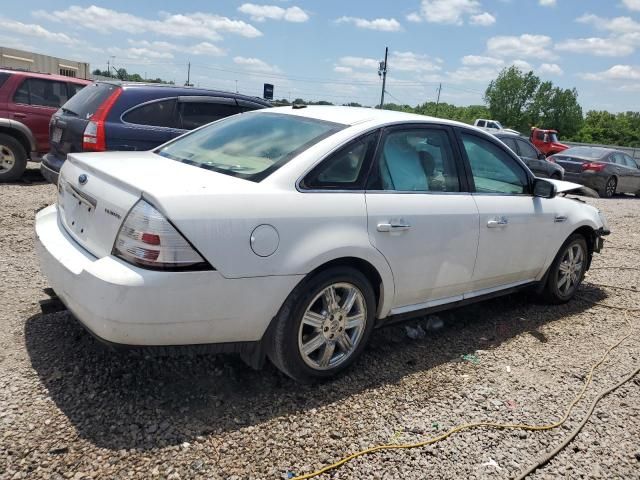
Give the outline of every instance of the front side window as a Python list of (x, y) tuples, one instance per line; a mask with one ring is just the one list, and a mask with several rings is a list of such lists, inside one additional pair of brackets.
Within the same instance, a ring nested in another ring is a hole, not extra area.
[(177, 121), (175, 113), (175, 109), (176, 99), (165, 99), (167, 100), (156, 101), (141, 105), (126, 113), (122, 119), (126, 122), (141, 125), (156, 126), (160, 127), (177, 128)]
[(634, 159), (628, 155), (624, 154), (624, 158), (625, 162), (628, 167), (637, 169), (640, 168)]
[(533, 158), (533, 159), (537, 158), (538, 154), (538, 152), (527, 142), (523, 140), (517, 140), (519, 146), (520, 154), (522, 157)]
[(155, 151), (159, 155), (188, 164), (256, 182), (260, 181), (299, 154), (313, 145), (345, 128), (345, 125), (288, 114), (250, 113), (226, 118), (180, 138)]
[(14, 95), (13, 102), (18, 103), (57, 108), (61, 106), (67, 101), (69, 97), (66, 83), (34, 78), (27, 78), (21, 85)]
[(316, 189), (346, 189), (351, 190), (364, 188), (364, 182), (367, 172), (365, 166), (367, 157), (371, 155), (378, 137), (377, 131), (350, 143), (323, 161), (308, 174), (302, 183), (303, 188)]
[(526, 194), (528, 190), (528, 177), (524, 169), (504, 150), (497, 145), (485, 139), (472, 135), (462, 133), (463, 144), (468, 158), (477, 193), (517, 194)]
[(432, 128), (418, 128), (414, 129), (392, 131), (385, 135), (377, 154), (374, 173), (369, 180), (368, 190), (389, 190), (405, 192), (460, 192), (460, 185), (457, 168), (450, 140), (446, 130)]

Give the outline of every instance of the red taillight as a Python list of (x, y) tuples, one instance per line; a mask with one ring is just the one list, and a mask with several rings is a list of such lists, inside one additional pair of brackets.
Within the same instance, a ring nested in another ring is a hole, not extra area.
[(94, 114), (90, 118), (83, 135), (83, 151), (106, 151), (105, 129), (104, 124), (108, 114), (122, 92), (122, 88), (116, 88), (109, 96), (96, 110)]
[(584, 163), (582, 166), (582, 170), (585, 171), (593, 171), (597, 172), (601, 171), (606, 167), (606, 163), (592, 162), (587, 162), (589, 163)]

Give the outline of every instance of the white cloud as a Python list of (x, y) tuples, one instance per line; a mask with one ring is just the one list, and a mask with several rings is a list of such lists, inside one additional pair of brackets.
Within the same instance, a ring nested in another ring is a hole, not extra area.
[(269, 73), (278, 73), (282, 71), (276, 66), (273, 66), (257, 58), (237, 56), (233, 58), (234, 63), (243, 66), (247, 70), (256, 72)]
[(354, 68), (338, 65), (334, 67), (334, 71), (338, 73), (347, 74), (352, 73)]
[(555, 48), (560, 51), (575, 53), (589, 54), (599, 56), (623, 56), (628, 55), (634, 52), (633, 46), (616, 38), (608, 38), (590, 37), (592, 38), (570, 39), (566, 40), (557, 44)]
[(463, 66), (453, 71), (447, 72), (449, 80), (453, 83), (487, 82), (496, 78), (501, 68), (494, 66), (475, 66), (471, 67), (467, 66)]
[(287, 8), (271, 5), (259, 5), (250, 3), (246, 3), (237, 8), (239, 12), (249, 15), (252, 20), (262, 22), (268, 19), (273, 20), (282, 20), (290, 22), (299, 23), (305, 22), (309, 20), (309, 16), (305, 11), (298, 7), (294, 6)]
[(380, 61), (375, 59), (360, 57), (348, 56), (339, 58), (339, 64), (344, 67), (359, 68), (378, 69)]
[(520, 69), (521, 71), (526, 72), (533, 71), (534, 69), (532, 65), (528, 62), (520, 59), (516, 59), (511, 62), (512, 65)]
[(615, 65), (605, 71), (594, 73), (588, 73), (583, 75), (584, 79), (597, 81), (608, 80), (632, 80), (636, 81), (640, 80), (640, 66), (622, 65)]
[(402, 28), (400, 23), (396, 19), (392, 18), (389, 19), (381, 18), (370, 20), (354, 17), (343, 16), (337, 19), (335, 23), (350, 23), (359, 28), (383, 31), (391, 32), (392, 31), (400, 31)]
[(627, 8), (630, 10), (635, 11), (640, 11), (640, 0), (622, 0), (622, 4)]
[(481, 6), (480, 1), (476, 0), (422, 0), (419, 13), (413, 13), (409, 15), (411, 17), (410, 21), (416, 21), (418, 17), (430, 23), (436, 23), (462, 25), (466, 16), (472, 15), (476, 15), (480, 12)]
[(219, 47), (215, 45), (208, 42), (201, 42), (197, 44), (187, 48), (185, 52), (190, 53), (197, 55), (220, 56), (225, 55), (225, 51)]
[(514, 36), (498, 36), (487, 39), (487, 50), (491, 57), (511, 57), (536, 58), (551, 59), (556, 57), (550, 53), (552, 42), (551, 36), (524, 34), (518, 37)]
[(560, 76), (564, 73), (561, 67), (557, 64), (544, 63), (542, 64), (541, 64), (537, 71), (542, 74), (546, 74)]
[(200, 38), (208, 40), (219, 40), (223, 34), (230, 33), (253, 39), (262, 35), (260, 31), (246, 22), (212, 14), (202, 13), (176, 14), (160, 13), (161, 20), (143, 18), (130, 14), (92, 5), (88, 7), (72, 6), (67, 9), (50, 12), (40, 10), (33, 12), (36, 17), (60, 22), (104, 33), (115, 31), (123, 31), (133, 34), (152, 32), (163, 36)]
[(28, 24), (4, 18), (0, 18), (0, 23), (3, 33), (11, 32), (11, 33), (23, 35), (33, 38), (37, 38), (48, 41), (69, 45), (78, 43), (78, 41), (64, 33), (52, 32), (37, 24)]
[(403, 52), (393, 51), (388, 61), (390, 70), (412, 72), (428, 72), (437, 71), (441, 69), (429, 56), (422, 54), (418, 54), (411, 52)]
[(606, 30), (615, 34), (634, 33), (640, 32), (640, 22), (636, 21), (630, 17), (625, 16), (610, 18), (606, 18), (591, 14), (584, 14), (576, 19), (576, 22), (580, 23), (591, 24), (596, 28), (600, 30)]
[(469, 23), (473, 25), (488, 26), (493, 25), (496, 21), (496, 17), (491, 14), (487, 12), (476, 15), (470, 17)]
[(172, 58), (173, 54), (165, 55), (169, 52), (180, 52), (197, 55), (216, 56), (225, 56), (225, 51), (221, 48), (208, 42), (203, 42), (189, 46), (179, 45), (164, 41), (153, 41), (128, 39), (128, 43), (133, 47), (128, 50), (123, 50), (124, 53), (132, 53), (132, 55), (126, 55), (132, 58), (139, 58), (144, 57), (142, 48), (149, 52), (149, 58)]
[(556, 6), (556, 0), (539, 0), (539, 4), (546, 7), (549, 6)]
[(490, 65), (497, 66), (501, 66), (504, 64), (504, 60), (492, 57), (473, 55), (467, 55), (462, 58), (461, 62), (463, 65), (470, 66)]
[(420, 23), (422, 21), (422, 17), (416, 12), (412, 12), (407, 15), (406, 18), (408, 21), (416, 23)]

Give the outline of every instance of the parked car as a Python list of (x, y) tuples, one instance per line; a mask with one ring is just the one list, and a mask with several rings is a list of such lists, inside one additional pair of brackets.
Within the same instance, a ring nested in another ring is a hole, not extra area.
[(330, 376), (348, 367), (364, 349), (373, 328), (405, 317), (455, 306), (535, 285), (553, 303), (568, 302), (574, 295), (595, 252), (599, 252), (608, 229), (604, 218), (595, 207), (555, 194), (581, 187), (572, 183), (536, 178), (517, 156), (493, 136), (461, 123), (399, 112), (349, 107), (292, 107), (260, 110), (220, 120), (151, 151), (70, 154), (61, 171), (57, 204), (38, 212), (35, 227), (41, 268), (62, 301), (94, 335), (111, 343), (147, 346), (217, 344), (220, 350), (240, 352), (253, 366), (262, 365), (265, 355), (286, 374), (301, 381)]
[(473, 125), (491, 133), (502, 132), (517, 134), (521, 134), (517, 131), (512, 129), (507, 129), (502, 126), (501, 123), (495, 120), (481, 119), (476, 119)]
[(57, 75), (42, 74), (24, 71), (0, 69), (0, 182), (15, 181), (22, 177), (29, 161), (39, 161), (42, 154), (49, 150), (49, 122), (51, 117), (60, 106), (91, 82), (86, 80)]
[(227, 116), (272, 106), (264, 100), (239, 94), (205, 89), (156, 84), (126, 83), (114, 81), (98, 81), (63, 106), (52, 118), (50, 126), (51, 150), (43, 159), (41, 169), (43, 176), (52, 183), (57, 183), (58, 173), (68, 154), (77, 152), (119, 150), (131, 151), (150, 150), (188, 131)]
[(516, 153), (536, 176), (556, 179), (561, 180), (564, 178), (564, 168), (556, 163), (551, 159), (549, 159), (541, 152), (526, 138), (518, 134), (514, 134), (503, 132), (494, 133), (494, 135)]
[(565, 168), (565, 179), (590, 187), (597, 191), (601, 197), (609, 198), (618, 193), (632, 193), (640, 197), (640, 167), (634, 159), (622, 151), (599, 147), (580, 146), (570, 148), (550, 157), (557, 163)]
[(537, 148), (547, 156), (553, 155), (569, 148), (568, 146), (559, 142), (558, 137), (558, 132), (555, 130), (541, 129), (534, 126), (531, 130), (529, 139)]

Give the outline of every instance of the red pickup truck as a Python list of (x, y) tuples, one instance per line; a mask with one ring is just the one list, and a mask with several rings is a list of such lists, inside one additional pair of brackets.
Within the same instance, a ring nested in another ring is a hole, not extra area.
[(91, 82), (87, 80), (63, 76), (44, 74), (22, 71), (0, 69), (0, 182), (15, 181), (22, 176), (29, 160), (38, 161), (43, 154), (49, 151), (49, 124), (51, 117), (66, 101)]
[(530, 141), (542, 152), (547, 156), (553, 155), (569, 148), (567, 145), (563, 144), (558, 141), (558, 132), (555, 130), (540, 129), (536, 127), (531, 128)]

